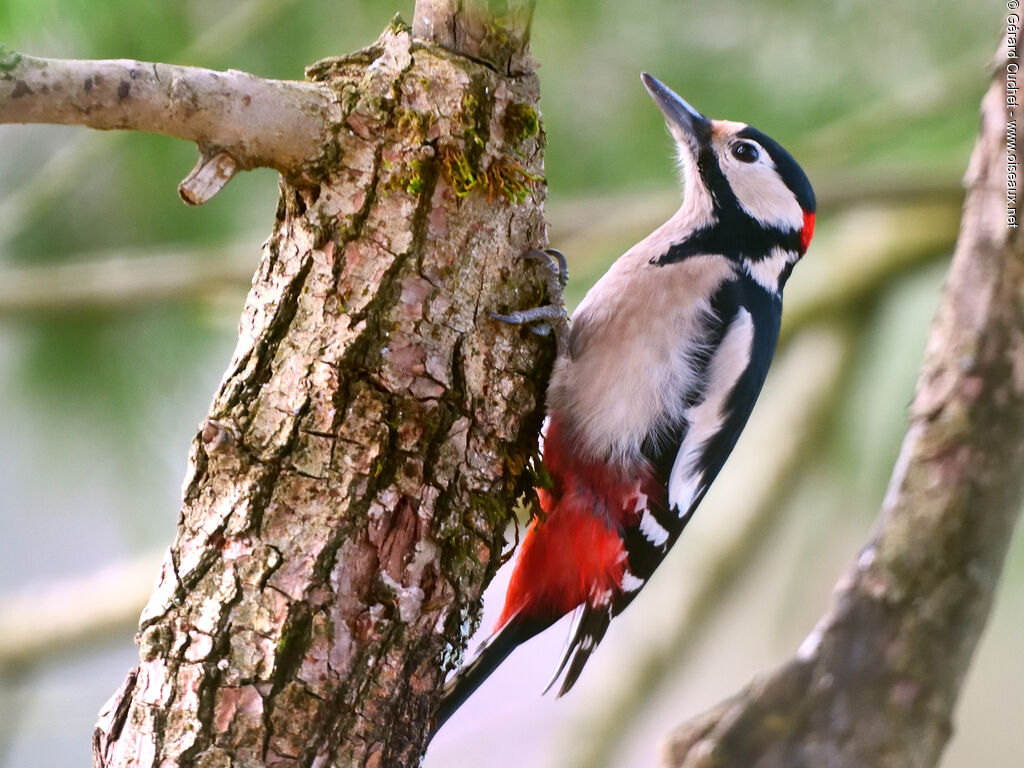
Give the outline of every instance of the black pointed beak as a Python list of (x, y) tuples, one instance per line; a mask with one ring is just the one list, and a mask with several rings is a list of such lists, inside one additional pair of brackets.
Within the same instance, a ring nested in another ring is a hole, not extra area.
[(653, 99), (663, 114), (672, 133), (678, 142), (687, 144), (696, 156), (702, 146), (710, 145), (712, 125), (710, 120), (695, 109), (673, 91), (647, 72), (641, 74), (641, 79)]

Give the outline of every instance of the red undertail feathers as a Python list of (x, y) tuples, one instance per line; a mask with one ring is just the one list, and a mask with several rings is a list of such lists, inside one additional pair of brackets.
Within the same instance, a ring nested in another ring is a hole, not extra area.
[(554, 621), (583, 603), (619, 590), (626, 565), (626, 552), (620, 534), (621, 526), (635, 523), (638, 496), (642, 484), (646, 485), (646, 472), (627, 473), (602, 461), (580, 459), (573, 451), (562, 424), (552, 417), (545, 440), (544, 463), (554, 483), (551, 490), (538, 489), (542, 515), (531, 523), (520, 548), (497, 628), (501, 627), (517, 614), (525, 618), (544, 618)]

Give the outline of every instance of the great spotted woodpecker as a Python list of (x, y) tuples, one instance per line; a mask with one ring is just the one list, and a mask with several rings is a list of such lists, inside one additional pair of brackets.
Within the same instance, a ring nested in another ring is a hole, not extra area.
[[(574, 313), (569, 334), (564, 334), (548, 390), (543, 461), (554, 485), (537, 491), (543, 515), (528, 528), (516, 562), (497, 630), (477, 657), (447, 683), (434, 727), (439, 728), (513, 649), (575, 609), (579, 620), (552, 684), (564, 673), (559, 696), (570, 690), (612, 621), (636, 597), (679, 536), (731, 452), (762, 388), (779, 335), (783, 288), (796, 262), (806, 252), (814, 230), (815, 197), (808, 179), (793, 157), (774, 140), (746, 124), (708, 119), (646, 72), (641, 76), (678, 146), (684, 189), (683, 205), (668, 221), (620, 257), (586, 295)], [(552, 306), (494, 317), (507, 322), (524, 323), (553, 319), (558, 313)]]

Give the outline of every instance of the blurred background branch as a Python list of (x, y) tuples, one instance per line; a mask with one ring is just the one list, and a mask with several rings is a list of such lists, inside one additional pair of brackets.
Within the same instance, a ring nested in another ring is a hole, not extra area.
[[(783, 337), (819, 319), (833, 317), (877, 292), (881, 286), (928, 262), (947, 256), (955, 239), (957, 214), (961, 196), (954, 188), (939, 187), (925, 180), (909, 180), (897, 204), (888, 204), (892, 190), (864, 185), (855, 197), (849, 191), (857, 182), (835, 179), (823, 189), (823, 198), (842, 195), (846, 209), (824, 236), (829, 258), (808, 263), (813, 278), (799, 281), (788, 297)], [(80, 255), (80, 262), (0, 270), (0, 317), (39, 313), (56, 314), (102, 309), (124, 309), (152, 302), (189, 300), (229, 290), (239, 294), (251, 283), (252, 255), (240, 245), (230, 249), (182, 250), (156, 254), (143, 251)], [(643, 197), (624, 208), (621, 201), (598, 197), (551, 204), (549, 217), (554, 238), (568, 254), (585, 254), (594, 240), (610, 231), (643, 233), (653, 227), (651, 213), (663, 208), (676, 192)], [(604, 224), (605, 232), (573, 227), (572, 222), (596, 221)]]
[(252, 252), (238, 248), (234, 249), (187, 250), (177, 253), (124, 252), (87, 255), (82, 261), (51, 265), (0, 269), (0, 318), (22, 318), (36, 314), (79, 313), (85, 311), (122, 311), (163, 302), (179, 302), (229, 293), (236, 297), (244, 292), (252, 276), (254, 262)]
[(151, 591), (154, 574), (158, 574), (163, 552), (144, 552), (130, 559), (105, 566), (93, 572), (55, 581), (27, 584), (14, 594), (0, 597), (0, 674), (8, 674), (45, 660), (48, 656), (89, 645), (130, 629), (137, 624), (139, 615)]

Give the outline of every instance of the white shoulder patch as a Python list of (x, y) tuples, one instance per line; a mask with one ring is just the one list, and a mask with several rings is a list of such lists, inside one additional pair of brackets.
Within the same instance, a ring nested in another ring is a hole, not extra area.
[(799, 258), (796, 253), (777, 247), (772, 249), (771, 253), (765, 258), (754, 261), (746, 258), (743, 262), (744, 271), (757, 283), (771, 293), (778, 293), (782, 274), (789, 265), (796, 262)]
[(723, 412), (726, 400), (750, 362), (754, 332), (753, 321), (749, 312), (741, 306), (708, 365), (707, 394), (703, 401), (687, 409), (686, 414), (688, 425), (686, 435), (674, 461), (669, 480), (669, 505), (676, 508), (679, 515), (685, 515), (703, 488), (704, 480), (701, 460), (706, 444), (719, 430), (727, 414)]

